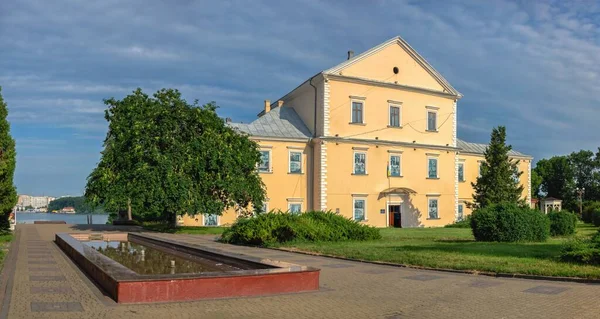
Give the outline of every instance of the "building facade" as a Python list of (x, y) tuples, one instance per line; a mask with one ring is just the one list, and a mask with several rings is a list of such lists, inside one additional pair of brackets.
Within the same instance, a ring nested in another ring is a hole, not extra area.
[(36, 209), (44, 207), (47, 207), (49, 203), (55, 199), (54, 197), (46, 196), (19, 195), (18, 198), (17, 204), (15, 208), (18, 210), (25, 210), (26, 207), (32, 207)]
[[(267, 100), (257, 119), (249, 124), (229, 123), (235, 128), (260, 144), (262, 160), (258, 168), (267, 190), (267, 199), (263, 210), (281, 210), (296, 213), (309, 210), (329, 210), (376, 227), (429, 227), (446, 225), (461, 219), (471, 213), (467, 205), (472, 199), (473, 190), (470, 184), (477, 178), (486, 145), (464, 142), (457, 137), (457, 103), (463, 97), (435, 69), (400, 37), (395, 37), (357, 56), (349, 52), (347, 60), (333, 68), (320, 72), (306, 81), (274, 103)], [(186, 225), (226, 225), (234, 222), (238, 215), (233, 211), (229, 211), (220, 216), (183, 216), (179, 222)], [(512, 150), (510, 156), (518, 160), (522, 173), (520, 181), (524, 186), (523, 199), (530, 200), (530, 171), (532, 157)]]

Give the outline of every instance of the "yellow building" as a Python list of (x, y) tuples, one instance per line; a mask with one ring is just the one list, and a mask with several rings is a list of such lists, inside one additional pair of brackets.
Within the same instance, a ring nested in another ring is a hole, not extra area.
[[(278, 209), (293, 213), (309, 210), (330, 210), (376, 227), (418, 227), (442, 226), (459, 220), (470, 213), (465, 203), (472, 201), (473, 190), (471, 184), (477, 176), (485, 145), (464, 142), (457, 138), (457, 102), (462, 96), (422, 57), (400, 37), (395, 37), (357, 56), (350, 51), (347, 60), (332, 68), (318, 73), (272, 104), (267, 100), (257, 119), (249, 124), (229, 123), (241, 132), (246, 133), (260, 145), (263, 160), (258, 169), (267, 188), (266, 210)], [(180, 221), (186, 225), (225, 225), (234, 222), (237, 217), (235, 212), (229, 211), (220, 216), (184, 216)], [(524, 198), (530, 202), (530, 169), (532, 157), (514, 151), (509, 155), (520, 160), (521, 182), (524, 186)]]

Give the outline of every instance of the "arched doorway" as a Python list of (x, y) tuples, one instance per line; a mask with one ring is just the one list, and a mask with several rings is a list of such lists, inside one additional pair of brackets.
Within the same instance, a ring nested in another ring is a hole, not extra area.
[(408, 208), (406, 205), (409, 201), (410, 194), (417, 194), (414, 190), (404, 187), (396, 187), (383, 190), (378, 196), (378, 200), (386, 199), (386, 209), (387, 221), (386, 223), (388, 227), (392, 227), (399, 228), (409, 226), (411, 225), (404, 225), (403, 220), (405, 219), (403, 215)]

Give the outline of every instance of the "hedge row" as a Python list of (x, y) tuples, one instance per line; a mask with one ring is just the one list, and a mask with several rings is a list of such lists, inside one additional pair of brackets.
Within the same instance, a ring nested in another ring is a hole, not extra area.
[(312, 242), (325, 241), (369, 240), (382, 238), (378, 229), (370, 226), (364, 225), (332, 212), (313, 211), (300, 214), (292, 214), (280, 212), (263, 213), (251, 218), (240, 218), (228, 229), (222, 234), (221, 241), (234, 244), (266, 246), (277, 243), (283, 243), (293, 241), (308, 241)]
[(570, 235), (574, 234), (576, 229), (577, 219), (576, 215), (570, 212), (566, 211), (553, 211), (548, 213), (548, 217), (550, 221), (550, 232), (551, 236), (563, 236)]
[(544, 241), (549, 237), (550, 231), (550, 222), (548, 217), (539, 211), (524, 207), (519, 206), (513, 203), (500, 203), (485, 208), (477, 209), (471, 216), (471, 226), (474, 236), (477, 241), (485, 241), (508, 242), (528, 241), (535, 242)]

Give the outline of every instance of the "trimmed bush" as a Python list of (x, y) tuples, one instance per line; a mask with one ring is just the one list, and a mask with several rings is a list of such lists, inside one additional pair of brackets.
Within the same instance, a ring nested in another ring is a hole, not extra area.
[(548, 217), (539, 211), (524, 207), (519, 206), (513, 203), (501, 203), (475, 210), (471, 216), (471, 226), (474, 237), (478, 241), (514, 242), (523, 241), (539, 242), (544, 241), (549, 237), (550, 229), (550, 225)]
[(255, 217), (238, 219), (232, 226), (223, 233), (221, 241), (234, 244), (265, 246), (293, 241), (307, 241), (311, 242), (328, 241), (369, 240), (382, 238), (378, 229), (370, 226), (364, 225), (332, 212), (313, 211), (298, 215), (281, 212), (273, 212), (261, 214)]
[(575, 233), (577, 219), (576, 215), (570, 212), (566, 211), (552, 211), (547, 214), (550, 221), (550, 236), (562, 236), (571, 235)]
[(450, 224), (443, 226), (446, 228), (470, 228), (471, 226), (471, 217), (470, 215), (460, 221)]
[(582, 215), (582, 220), (586, 223), (594, 223), (594, 212), (599, 211), (600, 211), (600, 202), (596, 201), (591, 201), (587, 202), (584, 202), (583, 206)]

